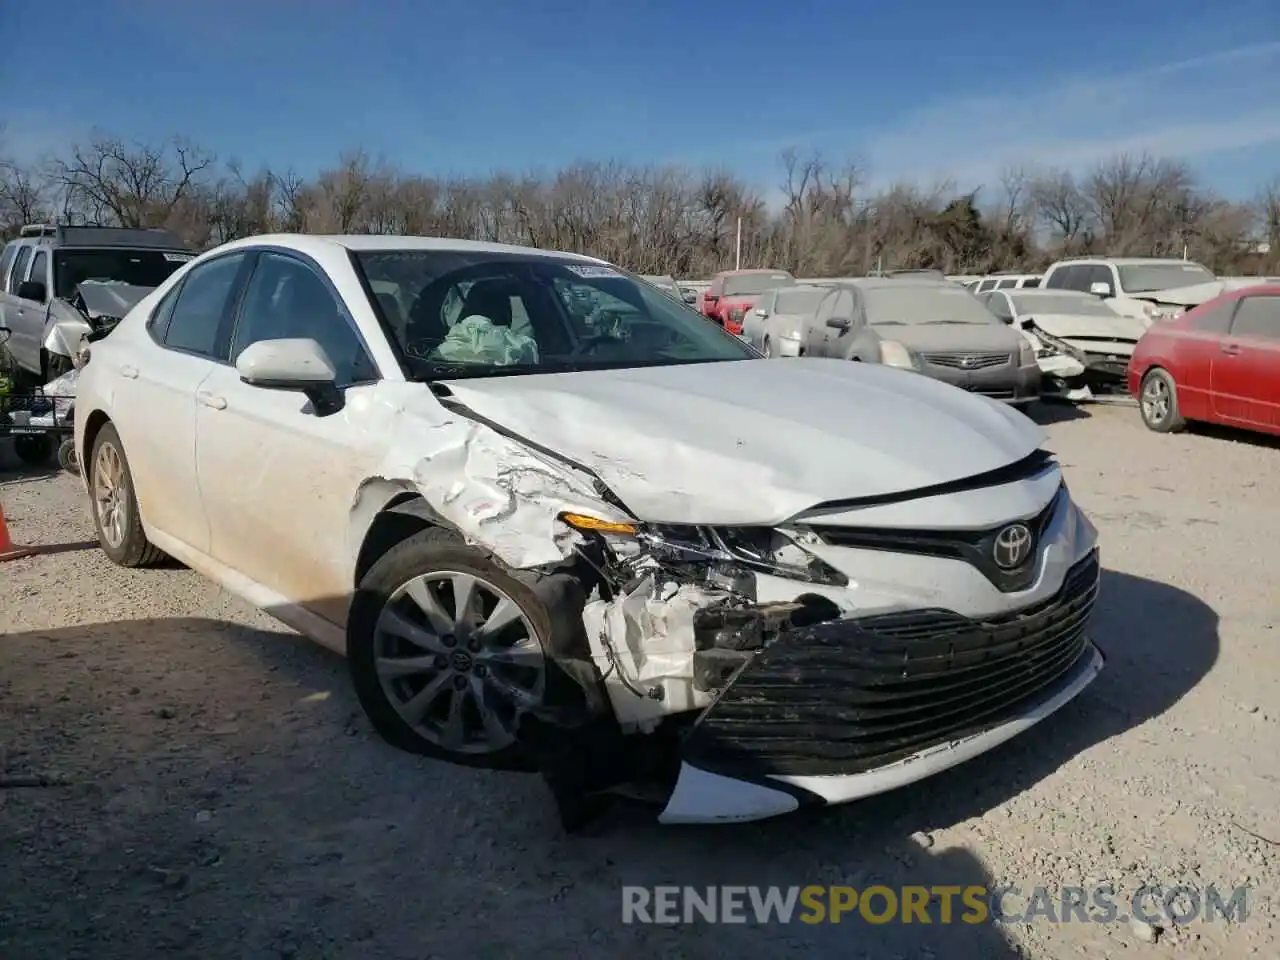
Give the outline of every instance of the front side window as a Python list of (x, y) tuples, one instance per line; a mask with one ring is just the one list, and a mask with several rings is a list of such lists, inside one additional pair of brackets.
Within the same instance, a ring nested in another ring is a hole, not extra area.
[(7, 292), (16, 295), (19, 286), (26, 276), (26, 268), (31, 256), (32, 247), (26, 246), (19, 249), (7, 286)]
[(1256, 338), (1268, 340), (1280, 340), (1280, 296), (1268, 295), (1258, 295), (1241, 298), (1231, 324), (1231, 336)]
[(405, 325), (393, 333), (414, 379), (554, 372), (750, 359), (757, 355), (737, 338), (708, 323), (698, 313), (640, 280), (612, 267), (547, 256), (454, 251), (356, 251), (354, 260), (372, 288), (391, 283), (405, 293)]
[(41, 283), (46, 285), (45, 300), (42, 302), (47, 302), (48, 294), (47, 283), (48, 285), (48, 254), (46, 250), (41, 250), (33, 257), (29, 274), (29, 280)]
[(264, 251), (260, 256), (247, 286), (232, 341), (231, 357), (233, 361), (248, 346), (259, 341), (277, 339), (312, 339), (319, 344), (333, 365), (339, 387), (377, 379), (377, 370), (348, 317), (346, 310), (317, 273), (308, 265), (292, 257)]
[(165, 345), (171, 348), (216, 359), (219, 328), (222, 321), (240, 269), (246, 254), (237, 253), (215, 259), (195, 267), (183, 281), (165, 333)]
[(106, 248), (102, 249), (67, 248), (56, 250), (54, 257), (54, 295), (65, 300), (74, 297), (78, 284), (87, 281), (151, 288), (156, 288), (194, 255), (189, 253)]
[(1215, 275), (1201, 264), (1187, 261), (1174, 261), (1170, 262), (1118, 266), (1121, 289), (1128, 294), (1148, 293), (1216, 281)]

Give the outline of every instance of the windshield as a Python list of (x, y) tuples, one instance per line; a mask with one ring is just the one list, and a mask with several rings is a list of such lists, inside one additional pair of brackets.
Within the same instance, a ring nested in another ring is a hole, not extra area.
[(804, 314), (813, 312), (829, 291), (825, 289), (797, 289), (780, 291), (778, 295), (774, 311), (779, 314)]
[(354, 255), (415, 379), (431, 380), (753, 359), (757, 352), (680, 302), (614, 267), (546, 256), (453, 251), (365, 251)]
[(1063, 293), (1044, 294), (1027, 296), (1012, 295), (1013, 304), (1018, 314), (1069, 314), (1090, 316), (1114, 317), (1118, 315), (1103, 300), (1091, 295)]
[(795, 284), (795, 280), (790, 274), (783, 272), (765, 273), (732, 275), (724, 277), (724, 295), (728, 297), (735, 296), (755, 296), (777, 287), (790, 286)]
[(945, 323), (970, 324), (992, 324), (1000, 321), (968, 290), (952, 286), (924, 287), (903, 286), (865, 289), (863, 293), (868, 321), (871, 325), (895, 325)]
[(56, 297), (67, 299), (73, 297), (79, 284), (87, 280), (118, 283), (151, 288), (157, 287), (183, 264), (193, 258), (193, 254), (185, 252), (124, 249), (61, 249), (54, 251), (54, 284)]
[(1119, 278), (1122, 290), (1127, 293), (1144, 293), (1215, 281), (1215, 275), (1202, 265), (1192, 262), (1175, 261), (1177, 262), (1119, 266)]

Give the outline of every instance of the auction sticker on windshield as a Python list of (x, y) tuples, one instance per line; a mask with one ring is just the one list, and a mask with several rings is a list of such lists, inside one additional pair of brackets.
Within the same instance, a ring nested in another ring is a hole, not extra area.
[(610, 278), (620, 278), (624, 275), (616, 270), (607, 266), (589, 265), (570, 265), (566, 269), (581, 277), (587, 279)]
[(192, 260), (194, 256), (193, 254), (179, 253), (167, 253), (167, 252), (162, 255), (167, 262), (186, 262)]

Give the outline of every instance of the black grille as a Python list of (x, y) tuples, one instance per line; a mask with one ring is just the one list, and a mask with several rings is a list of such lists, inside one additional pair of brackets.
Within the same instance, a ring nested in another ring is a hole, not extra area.
[(785, 633), (753, 658), (698, 720), (685, 741), (684, 758), (707, 769), (739, 776), (853, 774), (881, 767), (932, 746), (989, 729), (1011, 718), (1065, 678), (1087, 653), (1086, 627), (1097, 596), (1100, 566), (1096, 550), (1071, 568), (1057, 596), (1016, 613), (979, 621), (939, 608), (830, 622)]
[(1015, 592), (1028, 589), (1035, 580), (1043, 533), (1066, 496), (1065, 487), (1060, 487), (1054, 499), (1036, 516), (1024, 521), (1032, 536), (1032, 549), (1027, 560), (1014, 569), (1003, 569), (995, 563), (994, 550), (996, 538), (1009, 524), (986, 530), (964, 531), (854, 528), (813, 524), (811, 528), (827, 545), (933, 556), (961, 560), (974, 566), (1002, 592)]
[(1006, 365), (1014, 362), (1016, 358), (1008, 353), (923, 353), (922, 356), (925, 361), (935, 366), (967, 370), (977, 370)]

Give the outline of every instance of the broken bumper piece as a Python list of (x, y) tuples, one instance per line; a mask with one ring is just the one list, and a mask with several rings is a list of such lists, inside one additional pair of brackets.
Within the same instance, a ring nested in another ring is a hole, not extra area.
[(840, 803), (893, 789), (946, 769), (1001, 744), (1057, 710), (1091, 682), (1103, 666), (1103, 656), (1087, 637), (1087, 623), (1096, 599), (1100, 568), (1096, 551), (1074, 565), (1057, 596), (1017, 613), (978, 621), (945, 610), (923, 610), (833, 621), (785, 632), (737, 671), (683, 739), (679, 777), (660, 819), (664, 823), (740, 822), (787, 813), (806, 803)]

